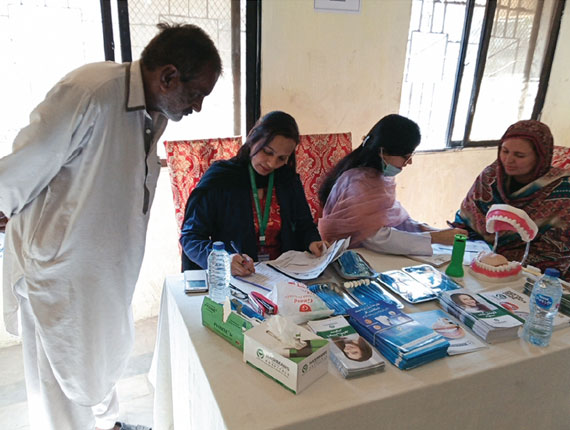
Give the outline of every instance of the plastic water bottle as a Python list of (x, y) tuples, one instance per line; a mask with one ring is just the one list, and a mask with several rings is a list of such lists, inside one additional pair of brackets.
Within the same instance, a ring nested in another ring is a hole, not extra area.
[(231, 271), (229, 254), (225, 250), (224, 243), (219, 241), (213, 243), (213, 249), (209, 255), (207, 263), (208, 269), (209, 298), (218, 303), (224, 303), (225, 299), (230, 293), (229, 287)]
[(523, 329), (523, 339), (532, 344), (543, 347), (548, 346), (552, 334), (554, 318), (558, 311), (562, 294), (562, 288), (559, 279), (559, 271), (552, 268), (548, 268), (543, 275), (536, 282), (533, 288), (529, 304), (530, 312)]

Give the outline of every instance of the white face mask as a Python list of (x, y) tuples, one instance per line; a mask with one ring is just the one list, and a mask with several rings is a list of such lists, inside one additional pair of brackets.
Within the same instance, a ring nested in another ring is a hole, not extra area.
[(380, 154), (382, 162), (383, 174), (384, 176), (389, 177), (393, 177), (397, 175), (402, 172), (402, 169), (387, 163), (386, 162), (383, 157), (383, 148), (381, 148), (381, 154)]
[(383, 171), (383, 175), (388, 177), (392, 177), (397, 175), (401, 173), (402, 169), (387, 163), (382, 158)]

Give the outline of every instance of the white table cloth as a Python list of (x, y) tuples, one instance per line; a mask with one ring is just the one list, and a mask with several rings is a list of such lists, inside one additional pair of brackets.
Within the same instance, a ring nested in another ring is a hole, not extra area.
[[(494, 345), (477, 352), (445, 358), (408, 371), (402, 371), (387, 362), (385, 372), (350, 380), (343, 379), (331, 363), (328, 373), (296, 396), (242, 361), (241, 352), (201, 324), (200, 308), (203, 296), (188, 297), (184, 294), (182, 274), (166, 278), (161, 304), (158, 334), (152, 373), (155, 385), (154, 430), (264, 429), (269, 428), (292, 429), (463, 429), (570, 429), (570, 328), (554, 332), (550, 347), (543, 349), (529, 345), (519, 339)], [(419, 263), (402, 257), (380, 255), (364, 250), (358, 250), (376, 270), (383, 271)], [(466, 275), (464, 285), (474, 291), (499, 288), (482, 285)], [(437, 304), (430, 302), (414, 306), (406, 305), (405, 312), (435, 309)]]

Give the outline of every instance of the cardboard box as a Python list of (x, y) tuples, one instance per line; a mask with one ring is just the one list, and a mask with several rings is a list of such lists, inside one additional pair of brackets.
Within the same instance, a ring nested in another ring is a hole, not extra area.
[(202, 319), (202, 324), (210, 329), (225, 339), (240, 350), (243, 351), (244, 339), (244, 332), (252, 327), (253, 325), (235, 312), (231, 312), (227, 320), (223, 322), (223, 305), (215, 302), (205, 296), (201, 307)]
[(328, 341), (301, 327), (299, 329), (302, 341), (307, 341), (307, 346), (301, 350), (291, 349), (283, 349), (280, 342), (267, 331), (267, 321), (245, 332), (244, 338), (244, 361), (262, 372), (296, 394), (303, 390), (317, 379), (327, 373), (328, 367)]

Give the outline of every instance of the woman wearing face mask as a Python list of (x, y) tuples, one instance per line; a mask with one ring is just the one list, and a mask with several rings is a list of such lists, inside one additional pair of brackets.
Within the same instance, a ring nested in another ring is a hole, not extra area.
[(295, 148), (299, 141), (298, 127), (293, 117), (284, 112), (274, 111), (263, 116), (252, 129), (238, 154), (231, 159), (214, 163), (207, 171), (188, 199), (180, 241), (183, 248), (183, 270), (206, 268), (208, 255), (215, 241), (222, 241), (231, 255), (232, 275), (245, 276), (254, 272), (253, 262), (274, 259), (287, 250), (307, 250), (320, 257), (324, 247), (310, 212), (299, 177), (295, 171)]
[[(483, 170), (475, 181), (462, 203), (456, 218), (456, 225), (467, 228), (472, 238), (482, 238), (490, 244), (494, 243), (494, 235), (486, 231), (486, 216), (489, 209), (493, 204), (507, 204), (523, 210), (535, 222), (539, 229), (537, 236), (531, 241), (527, 263), (544, 271), (548, 266), (560, 270), (562, 279), (570, 280), (570, 171), (551, 166), (554, 146), (553, 137), (548, 126), (541, 122), (533, 120), (523, 120), (509, 126), (499, 144), (497, 160)], [(513, 261), (521, 261), (525, 251), (526, 244), (516, 232), (506, 231), (499, 236), (496, 252)]]
[(452, 245), (456, 233), (466, 233), (461, 229), (451, 229), (439, 230), (413, 220), (395, 198), (396, 184), (394, 178), (406, 166), (412, 163), (412, 154), (420, 142), (420, 130), (415, 122), (396, 114), (392, 114), (381, 119), (369, 132), (360, 146), (341, 160), (324, 181), (319, 191), (319, 198), (324, 207), (323, 216), (319, 221), (319, 230), (324, 240), (333, 241), (342, 238), (351, 237), (350, 248), (362, 246), (378, 252), (411, 255), (432, 255), (431, 243), (437, 243)]

